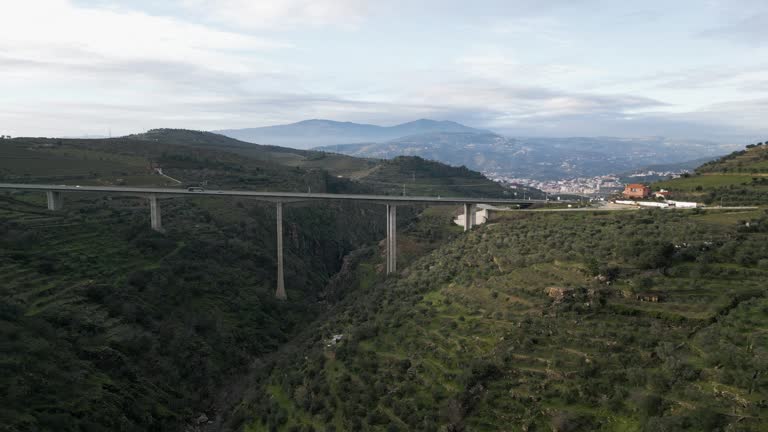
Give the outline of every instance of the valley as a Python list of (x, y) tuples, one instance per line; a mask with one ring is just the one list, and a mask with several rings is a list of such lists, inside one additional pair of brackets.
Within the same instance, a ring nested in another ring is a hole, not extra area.
[[(426, 232), (446, 231), (447, 240), (409, 265), (396, 279), (377, 279), (371, 263), (362, 262), (347, 283), (354, 287), (333, 314), (282, 353), (270, 374), (261, 374), (262, 391), (252, 393), (237, 409), (235, 425), (249, 430), (468, 430), (599, 430), (603, 431), (710, 430), (759, 431), (765, 427), (767, 347), (766, 338), (766, 225), (765, 201), (757, 197), (761, 209), (724, 212), (701, 210), (678, 212), (653, 210), (625, 213), (506, 214), (468, 235), (452, 236), (445, 228), (445, 215), (430, 213), (400, 235), (418, 244)], [(728, 187), (728, 179), (714, 176), (703, 189)], [(682, 177), (665, 185), (681, 191), (688, 180)], [(758, 194), (762, 187), (746, 183), (744, 189)]]
[(768, 73), (768, 1), (620, 1), (122, 0), (3, 0), (0, 29), (0, 432), (768, 432)]
[[(0, 322), (6, 399), (0, 417), (9, 430), (55, 430), (315, 431), (643, 430), (763, 430), (767, 396), (766, 286), (768, 258), (764, 186), (759, 180), (766, 146), (754, 146), (705, 165), (688, 176), (656, 184), (678, 195), (716, 204), (759, 206), (755, 209), (609, 212), (503, 212), (467, 233), (452, 222), (459, 208), (415, 206), (398, 211), (398, 273), (387, 276), (384, 263), (384, 219), (381, 205), (338, 202), (294, 204), (284, 209), (287, 302), (275, 299), (274, 206), (242, 198), (197, 197), (163, 200), (163, 234), (150, 230), (145, 199), (80, 193), (67, 195), (63, 211), (49, 212), (42, 193), (4, 193), (0, 198), (0, 266), (4, 276)], [(214, 134), (180, 130), (154, 130), (141, 135), (101, 140), (16, 139), (4, 141), (0, 166), (4, 182), (179, 187), (190, 185), (238, 190), (403, 195), (452, 196), (511, 198), (511, 191), (471, 170), (412, 157), (378, 160), (244, 143)]]

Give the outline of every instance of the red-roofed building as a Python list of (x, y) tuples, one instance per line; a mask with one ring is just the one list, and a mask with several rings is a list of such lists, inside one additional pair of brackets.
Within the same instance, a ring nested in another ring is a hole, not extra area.
[(647, 198), (650, 194), (650, 189), (648, 186), (641, 184), (627, 184), (623, 192), (623, 196), (627, 198)]

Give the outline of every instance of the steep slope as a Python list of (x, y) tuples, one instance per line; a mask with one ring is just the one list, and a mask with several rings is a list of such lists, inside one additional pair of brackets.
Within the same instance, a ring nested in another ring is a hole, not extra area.
[(747, 145), (743, 150), (737, 151), (705, 164), (698, 168), (696, 172), (703, 173), (736, 173), (763, 174), (768, 173), (768, 145), (761, 143)]
[(737, 151), (713, 161), (704, 164), (696, 170), (693, 174), (672, 180), (655, 183), (653, 187), (657, 189), (662, 188), (669, 190), (675, 199), (697, 201), (717, 205), (760, 205), (768, 202), (768, 145), (749, 145), (743, 150)]
[(386, 127), (367, 124), (314, 119), (302, 121), (297, 123), (256, 128), (238, 129), (214, 131), (221, 134), (249, 142), (293, 147), (305, 149), (324, 145), (384, 141), (408, 135), (423, 133), (440, 132), (481, 132), (480, 130), (468, 127), (454, 122), (423, 119), (398, 125)]
[(68, 194), (63, 212), (47, 212), (42, 194), (17, 194), (0, 197), (0, 297), (1, 395), (0, 421), (8, 431), (149, 430), (179, 430), (205, 412), (212, 416), (211, 405), (223, 381), (244, 371), (253, 359), (274, 351), (323, 310), (326, 281), (340, 268), (342, 255), (382, 236), (383, 218), (377, 207), (337, 204), (287, 206), (285, 210), (285, 260), (288, 303), (274, 300), (275, 260), (274, 207), (249, 200), (204, 198), (161, 200), (165, 235), (150, 231), (145, 199)]
[(496, 175), (540, 179), (551, 179), (581, 177), (625, 172), (663, 161), (667, 163), (683, 162), (707, 156), (717, 157), (731, 149), (711, 143), (672, 141), (661, 138), (638, 138), (634, 139), (597, 137), (591, 138), (510, 138), (491, 133), (464, 132), (460, 133), (448, 133), (443, 132), (413, 135), (385, 142), (327, 146), (317, 149), (360, 157), (390, 158), (400, 155), (414, 155), (458, 166), (463, 165), (475, 170)]
[[(384, 236), (383, 206), (333, 202), (288, 204), (284, 211), (286, 284), (289, 302), (275, 302), (275, 257), (274, 206), (253, 200), (207, 197), (161, 200), (165, 235), (149, 230), (147, 202), (141, 198), (68, 193), (63, 212), (47, 212), (43, 193), (0, 193), (0, 342), (3, 360), (0, 364), (0, 424), (8, 431), (149, 430), (179, 430), (206, 425), (205, 416), (215, 417), (220, 391), (231, 382), (238, 382), (252, 362), (272, 354), (348, 293), (328, 285), (349, 252), (373, 245)], [(437, 194), (504, 194), (504, 190), (475, 172), (411, 158), (380, 163), (373, 184), (350, 180), (317, 168), (306, 169), (248, 153), (265, 149), (212, 134), (189, 131), (157, 130), (139, 136), (100, 140), (80, 140), (25, 138), (4, 141), (3, 151), (14, 158), (0, 159), (4, 181), (86, 184), (177, 185), (207, 182), (211, 186), (259, 190), (283, 190), (367, 193), (400, 193), (403, 179), (414, 179), (412, 169), (419, 170), (415, 184)], [(268, 147), (266, 151), (294, 154), (323, 166), (324, 154)], [(416, 214), (416, 209), (403, 208), (398, 212), (400, 224), (407, 225)], [(401, 258), (414, 256), (413, 249), (402, 253)], [(161, 166), (166, 178), (152, 170)]]
[[(365, 262), (357, 268), (355, 287), (333, 315), (305, 333), (305, 341), (264, 367), (275, 367), (256, 381), (235, 417), (234, 427), (245, 419), (246, 430), (420, 430), (424, 431), (519, 430), (588, 431), (728, 430), (757, 431), (766, 429), (768, 345), (764, 329), (768, 322), (765, 280), (768, 276), (768, 220), (762, 212), (719, 214), (648, 211), (639, 213), (511, 216), (467, 234), (460, 234), (427, 256), (410, 263), (397, 278), (377, 279)], [(416, 241), (431, 229), (422, 225), (398, 234)], [(738, 221), (746, 218), (761, 219), (759, 231)]]

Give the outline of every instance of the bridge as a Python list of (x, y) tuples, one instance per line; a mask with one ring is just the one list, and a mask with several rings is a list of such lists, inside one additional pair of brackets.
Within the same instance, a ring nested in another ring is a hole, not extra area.
[(93, 193), (114, 194), (144, 197), (148, 199), (150, 214), (150, 226), (154, 230), (162, 233), (161, 209), (159, 203), (160, 198), (195, 196), (213, 196), (246, 197), (263, 201), (274, 202), (276, 206), (277, 262), (277, 286), (275, 294), (278, 299), (286, 299), (287, 295), (285, 290), (283, 266), (283, 234), (282, 223), (283, 205), (294, 202), (305, 201), (340, 200), (356, 201), (383, 204), (386, 208), (386, 274), (396, 273), (396, 210), (399, 205), (427, 204), (432, 205), (462, 205), (464, 212), (464, 230), (469, 231), (475, 225), (474, 216), (474, 207), (478, 204), (513, 205), (540, 203), (546, 203), (546, 200), (519, 200), (484, 198), (398, 196), (382, 195), (313, 193), (243, 191), (239, 190), (205, 190), (198, 188), (181, 189), (175, 188), (155, 188), (112, 186), (89, 186), (0, 183), (0, 190), (45, 192), (47, 197), (47, 208), (52, 211), (60, 210), (63, 206), (63, 194), (68, 193)]

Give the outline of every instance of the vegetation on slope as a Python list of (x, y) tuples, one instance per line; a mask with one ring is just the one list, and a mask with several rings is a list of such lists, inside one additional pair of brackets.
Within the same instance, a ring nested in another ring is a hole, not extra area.
[(4, 430), (171, 430), (206, 411), (211, 416), (212, 401), (227, 378), (242, 372), (255, 357), (274, 351), (323, 309), (324, 287), (346, 253), (383, 235), (376, 208), (348, 205), (286, 207), (286, 282), (290, 302), (274, 300), (275, 276), (274, 208), (247, 200), (177, 199), (162, 200), (166, 235), (149, 230), (146, 204), (140, 199), (68, 196), (63, 213), (47, 213), (41, 196), (22, 194), (2, 197), (0, 205), (0, 273), (4, 275), (0, 293), (0, 344), (2, 348), (2, 405), (0, 417)]
[(748, 173), (752, 174), (763, 173), (768, 173), (768, 147), (761, 142), (759, 143), (747, 145), (744, 150), (737, 151), (713, 161), (704, 164), (695, 171), (700, 173)]
[[(408, 195), (476, 196), (503, 197), (509, 195), (506, 189), (475, 172), (413, 157), (398, 158), (392, 161), (375, 161), (330, 153), (251, 144), (208, 132), (170, 129), (155, 129), (146, 133), (111, 139), (69, 139), (23, 138), (4, 140), (0, 153), (0, 180), (19, 182), (63, 182), (85, 184), (152, 186), (180, 186), (176, 179), (185, 184), (204, 182), (212, 187), (260, 190), (402, 194), (404, 185)], [(160, 176), (154, 168), (161, 168), (168, 177)]]
[[(230, 425), (235, 427), (248, 415), (247, 428), (286, 430), (495, 430), (519, 426), (518, 430), (762, 430), (766, 405), (766, 291), (766, 216), (760, 212), (718, 214), (645, 212), (638, 214), (596, 215), (532, 215), (506, 220), (461, 237), (408, 267), (399, 279), (382, 280), (374, 270), (377, 258), (355, 266), (356, 280), (342, 304), (291, 353), (275, 360), (273, 372), (264, 371)], [(447, 218), (425, 218), (409, 230), (413, 238), (402, 243), (417, 244), (444, 231)], [(709, 181), (698, 192), (718, 194), (729, 178), (700, 175)], [(765, 203), (760, 196), (751, 196), (747, 202)], [(749, 185), (750, 194), (761, 185)]]
[(759, 205), (768, 202), (768, 146), (759, 143), (748, 145), (745, 150), (737, 151), (716, 160), (704, 164), (696, 170), (693, 175), (686, 175), (680, 178), (656, 183), (654, 187), (667, 189), (671, 191), (675, 199), (696, 201), (703, 202), (707, 204), (732, 206), (745, 205)]
[[(371, 244), (385, 235), (382, 206), (341, 203), (286, 205), (284, 218), (286, 280), (289, 302), (275, 302), (275, 243), (273, 206), (246, 199), (204, 197), (161, 200), (165, 235), (149, 230), (147, 203), (141, 198), (66, 193), (63, 212), (47, 212), (43, 193), (1, 193), (0, 200), (0, 343), (2, 358), (0, 362), (0, 425), (8, 431), (47, 430), (178, 430), (204, 414), (215, 419), (221, 392), (239, 393), (231, 387), (255, 360), (277, 350), (348, 292), (326, 286), (349, 252)], [(3, 181), (85, 184), (177, 185), (175, 181), (152, 172), (159, 165), (165, 174), (189, 184), (207, 182), (209, 186), (247, 189), (371, 193), (372, 187), (321, 170), (285, 165), (216, 147), (230, 144), (208, 141), (205, 133), (164, 131), (141, 137), (100, 140), (4, 139), (1, 162)], [(482, 184), (475, 172), (452, 172), (441, 193), (461, 194), (460, 175)], [(401, 263), (421, 253), (416, 245), (401, 255)], [(406, 223), (414, 212), (402, 208), (399, 221)], [(442, 168), (433, 163), (434, 174)]]
[(768, 276), (768, 217), (762, 212), (723, 213), (646, 211), (614, 214), (543, 214), (514, 216), (458, 237), (407, 267), (399, 277), (379, 281), (364, 264), (358, 267), (358, 286), (336, 312), (287, 357), (276, 360), (275, 367), (239, 409), (251, 416), (246, 430), (441, 430), (454, 431), (507, 430), (604, 431), (713, 430), (764, 431), (768, 406), (768, 334), (768, 299), (764, 282)]
[(408, 195), (425, 196), (450, 196), (459, 193), (463, 196), (476, 197), (507, 197), (512, 198), (512, 192), (497, 183), (490, 181), (480, 173), (472, 171), (465, 167), (455, 167), (413, 156), (400, 156), (390, 160), (383, 160), (366, 176), (360, 179), (361, 182), (372, 187), (376, 193), (400, 195), (404, 192)]

